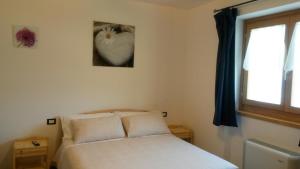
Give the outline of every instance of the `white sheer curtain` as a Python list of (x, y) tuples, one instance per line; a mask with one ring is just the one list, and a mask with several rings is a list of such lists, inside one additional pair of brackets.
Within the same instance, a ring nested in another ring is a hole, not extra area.
[(285, 69), (285, 73), (287, 74), (288, 72), (293, 71), (294, 67), (294, 63), (295, 55), (299, 55), (299, 48), (295, 48), (297, 43), (299, 46), (300, 42), (299, 44), (300, 36), (299, 38), (300, 32), (300, 23), (297, 23), (295, 26), (295, 27), (292, 38), (288, 52), (288, 54), (284, 69)]
[(285, 65), (284, 70), (285, 68), (285, 74), (287, 74), (289, 72), (293, 71), (292, 90), (291, 106), (300, 108), (300, 22), (296, 23), (292, 38), (289, 49), (288, 54)]
[(247, 99), (252, 100), (268, 103), (277, 104), (281, 104), (282, 85), (282, 81), (285, 53), (285, 39), (286, 25), (275, 25), (277, 26), (272, 26), (254, 29), (251, 30), (250, 36), (243, 66), (244, 69), (248, 71)]

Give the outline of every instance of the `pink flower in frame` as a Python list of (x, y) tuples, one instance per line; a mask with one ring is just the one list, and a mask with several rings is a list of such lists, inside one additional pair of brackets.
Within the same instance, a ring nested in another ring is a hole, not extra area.
[(28, 29), (29, 28), (24, 27), (23, 29), (19, 30), (16, 34), (16, 39), (20, 45), (22, 45), (26, 47), (30, 47), (34, 46), (34, 45), (36, 41), (36, 37), (35, 33)]

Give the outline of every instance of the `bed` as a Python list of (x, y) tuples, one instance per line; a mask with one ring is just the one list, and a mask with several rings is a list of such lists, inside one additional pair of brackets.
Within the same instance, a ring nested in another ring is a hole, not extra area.
[(236, 166), (216, 156), (201, 149), (178, 138), (171, 134), (167, 133), (165, 134), (155, 134), (143, 136), (127, 137), (80, 143), (74, 143), (74, 140), (68, 138), (64, 139), (63, 143), (56, 154), (57, 165), (58, 169), (237, 169)]

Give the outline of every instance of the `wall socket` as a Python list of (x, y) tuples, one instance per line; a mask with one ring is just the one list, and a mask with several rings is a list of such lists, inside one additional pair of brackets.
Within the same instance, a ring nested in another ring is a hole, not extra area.
[(165, 117), (169, 116), (168, 115), (168, 112), (162, 112), (162, 116)]
[(56, 123), (56, 118), (49, 118), (51, 119), (47, 119), (47, 125), (55, 125)]

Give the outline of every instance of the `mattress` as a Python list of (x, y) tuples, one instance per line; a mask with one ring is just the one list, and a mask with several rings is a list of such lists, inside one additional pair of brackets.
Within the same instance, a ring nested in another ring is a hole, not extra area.
[(79, 144), (73, 144), (70, 142), (63, 144), (58, 153), (57, 156), (58, 169), (237, 169), (236, 166), (216, 156), (186, 142), (170, 134), (161, 135), (131, 138), (127, 138)]

